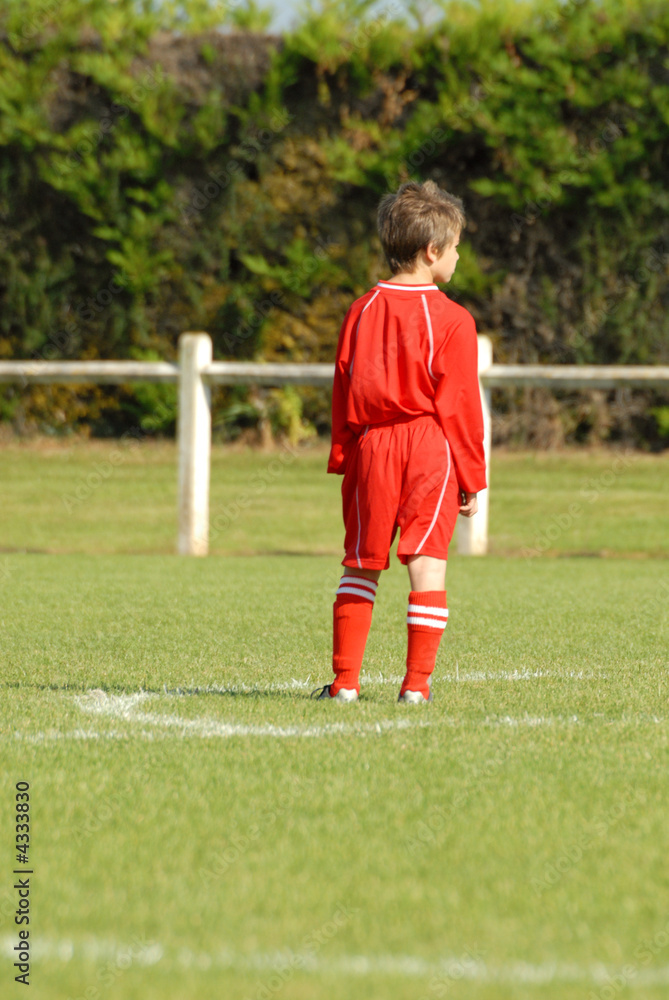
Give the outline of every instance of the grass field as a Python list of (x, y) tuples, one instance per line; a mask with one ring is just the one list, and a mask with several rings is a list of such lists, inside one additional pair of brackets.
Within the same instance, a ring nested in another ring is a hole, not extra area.
[(435, 703), (415, 710), (395, 703), (405, 655), (406, 578), (396, 559), (381, 581), (367, 653), (362, 700), (352, 707), (311, 702), (308, 691), (329, 678), (331, 604), (340, 569), (339, 480), (323, 475), (324, 450), (267, 455), (218, 449), (212, 466), (212, 559), (175, 558), (175, 460), (172, 446), (43, 443), (0, 448), (0, 569), (3, 682), (1, 828), (2, 996), (24, 996), (11, 962), (17, 942), (13, 803), (16, 781), (31, 783), (31, 998), (100, 1000), (436, 1000), (665, 998), (669, 989), (668, 663), (669, 659), (669, 464), (667, 458), (600, 452), (493, 456), (490, 557), (450, 559), (448, 572), (450, 620), (434, 676)]

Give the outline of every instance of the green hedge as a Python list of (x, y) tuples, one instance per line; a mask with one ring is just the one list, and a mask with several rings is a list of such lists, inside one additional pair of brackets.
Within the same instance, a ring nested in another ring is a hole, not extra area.
[[(373, 12), (369, 2), (329, 2), (284, 38), (241, 29), (262, 27), (262, 15), (253, 7), (229, 4), (228, 32), (214, 30), (222, 15), (202, 0), (190, 4), (187, 24), (177, 4), (164, 4), (158, 12), (130, 0), (13, 0), (2, 7), (0, 50), (0, 358), (174, 357), (178, 333), (191, 328), (211, 331), (216, 357), (331, 360), (344, 309), (386, 271), (374, 227), (378, 197), (408, 178), (431, 178), (464, 198), (470, 223), (450, 293), (475, 313), (479, 330), (493, 336), (497, 360), (587, 363), (669, 363), (669, 224), (666, 161), (669, 130), (669, 7), (649, 1), (447, 4), (440, 23), (425, 26), (405, 16), (396, 0)], [(496, 427), (499, 439), (551, 444), (569, 440), (617, 440), (658, 447), (669, 440), (668, 395), (632, 393), (551, 396), (536, 392), (498, 394)], [(155, 390), (37, 387), (31, 392), (4, 389), (0, 414), (19, 428), (86, 429), (96, 433), (171, 433), (174, 402)], [(308, 390), (251, 397), (243, 390), (218, 395), (215, 423), (228, 435), (268, 417), (276, 430), (299, 436), (301, 427), (327, 428), (328, 394)]]

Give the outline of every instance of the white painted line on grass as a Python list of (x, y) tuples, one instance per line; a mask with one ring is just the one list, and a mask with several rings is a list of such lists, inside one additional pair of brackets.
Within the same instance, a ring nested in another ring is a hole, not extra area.
[[(169, 947), (155, 941), (125, 943), (91, 937), (79, 940), (50, 938), (36, 934), (31, 946), (34, 962), (55, 961), (64, 964), (84, 962), (114, 962), (125, 968), (132, 964), (148, 967), (160, 965), (164, 968), (191, 970), (228, 969), (262, 973), (288, 971), (292, 973), (343, 975), (362, 978), (374, 975), (384, 975), (411, 979), (441, 976), (446, 978), (513, 985), (542, 986), (552, 983), (577, 983), (602, 986), (621, 978), (629, 988), (669, 984), (669, 965), (640, 969), (638, 965), (621, 968), (609, 967), (600, 962), (584, 964), (554, 960), (540, 962), (514, 961), (501, 964), (487, 963), (479, 959), (446, 956), (431, 960), (418, 956), (385, 954), (324, 956), (313, 952), (286, 951), (241, 953), (228, 948), (215, 951), (195, 951), (185, 947)], [(16, 938), (6, 935), (0, 941), (0, 952), (7, 958), (13, 958)]]
[[(561, 671), (517, 669), (512, 671), (465, 671), (454, 673), (434, 673), (433, 686), (445, 683), (516, 682), (542, 678), (553, 679), (605, 679), (606, 675), (596, 671)], [(285, 682), (272, 682), (267, 685), (236, 683), (228, 685), (209, 685), (185, 688), (176, 687), (169, 689), (165, 687), (163, 693), (169, 696), (178, 696), (217, 694), (229, 695), (242, 694), (270, 694), (274, 692), (284, 692), (312, 690), (318, 682), (310, 678), (304, 679), (293, 678)], [(370, 686), (390, 685), (400, 687), (405, 675), (369, 674), (363, 670), (360, 677), (361, 687)]]
[(454, 673), (440, 674), (435, 679), (453, 683), (474, 682), (493, 682), (500, 681), (513, 682), (544, 678), (551, 679), (601, 679), (607, 676), (599, 671), (568, 670), (568, 671), (516, 669), (511, 671), (506, 670), (494, 671), (467, 671)]
[(362, 726), (350, 726), (343, 723), (305, 727), (266, 727), (220, 724), (215, 732), (211, 726), (203, 725), (198, 732), (193, 725), (187, 732), (179, 731), (182, 722), (191, 725), (190, 720), (179, 720), (178, 725), (172, 720), (163, 728), (96, 731), (91, 729), (53, 730), (32, 733), (19, 731), (0, 737), (0, 742), (10, 740), (36, 745), (65, 741), (130, 741), (134, 739), (157, 742), (167, 740), (174, 736), (203, 738), (241, 736), (299, 737), (323, 737), (331, 735), (347, 735), (363, 737), (368, 734), (377, 734), (393, 730), (401, 731), (411, 727), (444, 726), (452, 729), (467, 730), (481, 727), (520, 728), (562, 727), (603, 725), (622, 729), (644, 725), (664, 725), (669, 720), (658, 716), (624, 719), (580, 719), (576, 716), (534, 717), (488, 717), (476, 721), (444, 716), (436, 720), (387, 720)]
[[(248, 736), (283, 738), (292, 737), (321, 737), (335, 735), (356, 735), (379, 734), (391, 730), (398, 730), (429, 725), (429, 720), (413, 719), (387, 719), (372, 723), (331, 722), (320, 725), (301, 725), (279, 726), (271, 724), (255, 725), (227, 722), (210, 718), (186, 719), (180, 716), (146, 712), (140, 708), (147, 700), (159, 697), (144, 692), (128, 695), (109, 695), (102, 691), (93, 691), (85, 695), (75, 697), (75, 704), (86, 713), (139, 724), (153, 728), (178, 730), (183, 737), (193, 736), (202, 738)], [(341, 705), (335, 705), (337, 711)]]
[[(44, 744), (62, 741), (129, 740), (138, 738), (148, 741), (159, 741), (175, 736), (182, 738), (229, 738), (233, 737), (308, 738), (344, 735), (361, 737), (395, 731), (438, 725), (461, 730), (490, 727), (515, 729), (586, 726), (603, 726), (623, 729), (645, 725), (665, 725), (668, 720), (660, 715), (641, 715), (613, 718), (597, 713), (592, 717), (580, 718), (576, 715), (534, 716), (527, 714), (517, 717), (504, 715), (473, 719), (430, 713), (430, 718), (417, 717), (418, 713), (412, 712), (412, 717), (386, 719), (368, 723), (337, 721), (322, 724), (280, 725), (268, 724), (258, 725), (228, 722), (209, 717), (189, 719), (176, 715), (165, 715), (145, 711), (142, 706), (148, 701), (157, 701), (163, 696), (156, 693), (141, 691), (133, 694), (111, 695), (99, 689), (74, 698), (77, 707), (87, 714), (130, 723), (132, 728), (103, 730), (76, 728), (71, 730), (53, 729), (35, 732), (17, 730), (0, 737), (0, 742), (10, 740), (32, 744)], [(336, 705), (337, 715), (342, 706)]]
[(523, 727), (521, 726), (531, 727), (552, 726), (556, 724), (569, 725), (579, 724), (579, 720), (577, 716), (542, 717), (526, 716), (518, 718), (508, 716), (492, 717), (486, 717), (482, 725), (498, 726)]

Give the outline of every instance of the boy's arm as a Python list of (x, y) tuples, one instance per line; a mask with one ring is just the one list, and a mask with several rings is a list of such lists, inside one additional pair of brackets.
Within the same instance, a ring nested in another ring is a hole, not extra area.
[(437, 384), (435, 395), (435, 409), (450, 446), (460, 488), (466, 493), (474, 494), (486, 487), (486, 473), (483, 443), (483, 423), (478, 374), (478, 347), (475, 324), (470, 314), (463, 311), (464, 315), (460, 317), (449, 331), (441, 348), (436, 354), (432, 368)]
[(350, 387), (350, 378), (349, 374), (351, 345), (351, 318), (353, 307), (351, 307), (343, 320), (338, 339), (332, 397), (332, 415), (331, 448), (327, 469), (327, 473), (344, 474), (349, 450), (356, 436), (348, 425), (346, 417), (348, 396)]
[(355, 436), (353, 432), (348, 426), (346, 419), (346, 405), (350, 380), (346, 367), (338, 357), (335, 368), (332, 399), (332, 427), (331, 438), (332, 442), (327, 469), (327, 473), (344, 474), (349, 450)]

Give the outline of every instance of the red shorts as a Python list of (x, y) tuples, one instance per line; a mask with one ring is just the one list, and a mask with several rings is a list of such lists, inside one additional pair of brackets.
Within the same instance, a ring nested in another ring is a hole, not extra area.
[(419, 554), (446, 559), (460, 504), (460, 493), (448, 443), (436, 417), (426, 415), (392, 423), (370, 426), (359, 437), (349, 457), (342, 485), (343, 512), (346, 533), (344, 566), (380, 570), (389, 568), (389, 550), (399, 527), (398, 559), (405, 565), (409, 556)]

